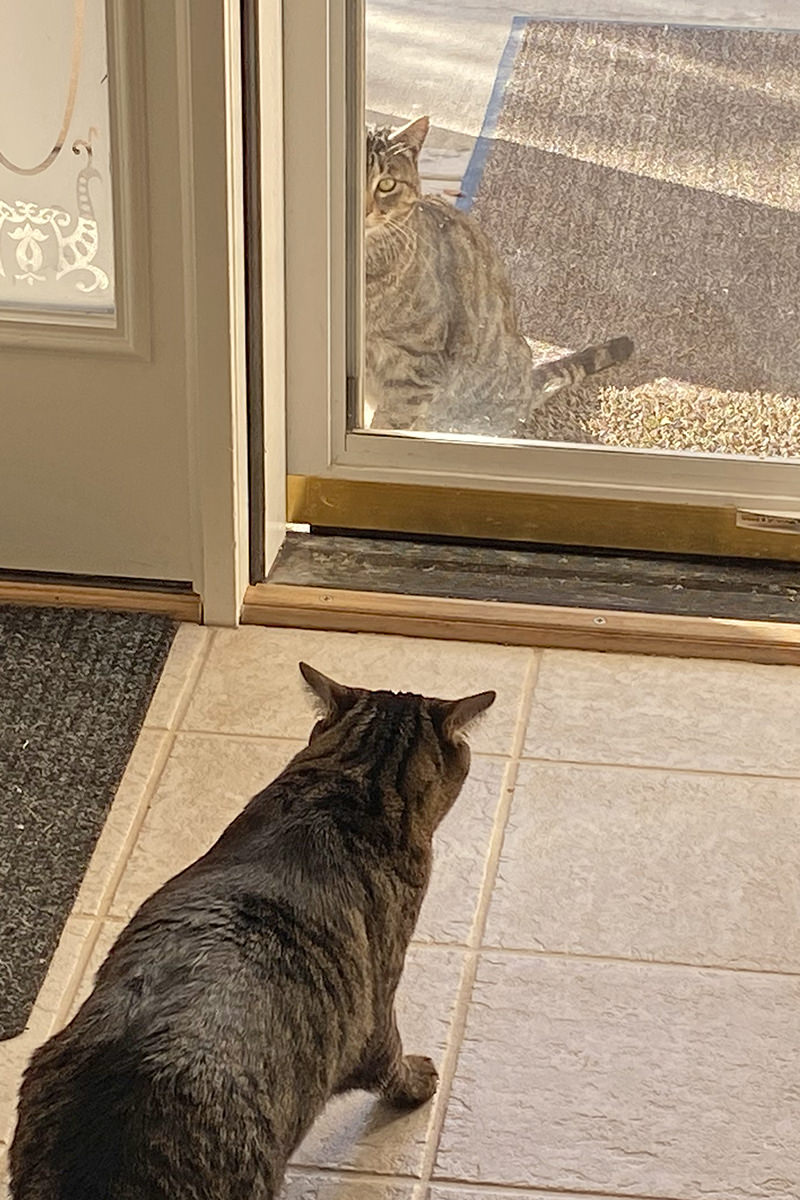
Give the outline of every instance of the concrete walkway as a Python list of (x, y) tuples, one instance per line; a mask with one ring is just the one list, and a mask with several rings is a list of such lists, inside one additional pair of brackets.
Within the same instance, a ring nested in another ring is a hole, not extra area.
[(366, 0), (367, 55), (367, 120), (395, 125), (426, 113), (433, 123), (421, 164), (426, 191), (457, 189), (481, 126), (514, 16), (608, 19), (632, 21), (663, 21), (783, 29), (800, 28), (800, 0), (626, 0), (616, 3), (611, 0), (547, 0), (535, 6), (526, 0)]

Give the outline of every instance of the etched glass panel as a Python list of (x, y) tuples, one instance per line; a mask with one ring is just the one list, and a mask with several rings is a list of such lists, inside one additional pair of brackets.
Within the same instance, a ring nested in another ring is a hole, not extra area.
[(664, 24), (671, 8), (661, 0), (636, 0), (625, 22), (603, 19), (603, 4), (565, 5), (564, 18), (526, 15), (506, 0), (366, 0), (366, 64), (365, 367), (360, 428), (437, 436), (510, 439), (657, 451), (798, 458), (800, 449), (800, 7), (785, 0), (766, 0), (756, 19), (764, 28), (725, 27), (729, 5), (693, 0), (681, 7), (694, 24)]
[(26, 0), (21, 4), (5, 4), (0, 49), (0, 317), (11, 319), (114, 313), (114, 264), (105, 0)]

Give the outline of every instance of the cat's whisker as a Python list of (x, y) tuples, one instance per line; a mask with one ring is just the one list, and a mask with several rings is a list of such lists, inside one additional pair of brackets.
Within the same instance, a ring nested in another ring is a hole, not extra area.
[(400, 223), (390, 223), (387, 223), (389, 236), (400, 242), (409, 251), (413, 250), (416, 243), (416, 237)]

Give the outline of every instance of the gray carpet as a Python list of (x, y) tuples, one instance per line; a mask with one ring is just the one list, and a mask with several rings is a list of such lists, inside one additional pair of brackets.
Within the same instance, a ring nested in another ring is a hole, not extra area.
[(637, 346), (632, 362), (578, 391), (556, 397), (537, 413), (529, 433), (540, 438), (624, 446), (788, 456), (800, 454), (800, 77), (800, 34), (564, 21), (535, 21), (521, 25), (507, 80), (499, 79), (487, 132), (464, 184), (475, 192), (472, 211), (507, 259), (524, 329), (544, 358), (614, 335), (629, 334)]
[(23, 1031), (138, 734), (177, 627), (171, 619), (152, 615), (0, 606), (0, 1040)]

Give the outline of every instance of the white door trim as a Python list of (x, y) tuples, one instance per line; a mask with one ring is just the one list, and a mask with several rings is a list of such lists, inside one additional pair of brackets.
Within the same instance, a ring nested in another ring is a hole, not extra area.
[(284, 0), (258, 0), (260, 122), (262, 283), (263, 341), (263, 378), (265, 541), (265, 573), (269, 571), (284, 539), (286, 528), (286, 327), (284, 165), (284, 85), (283, 56)]
[(190, 463), (192, 550), (195, 589), (202, 596), (205, 624), (236, 626), (248, 580), (248, 518), (244, 271), (244, 244), (239, 6), (236, 0), (176, 0), (179, 55), (180, 138), (186, 306), (187, 389)]

